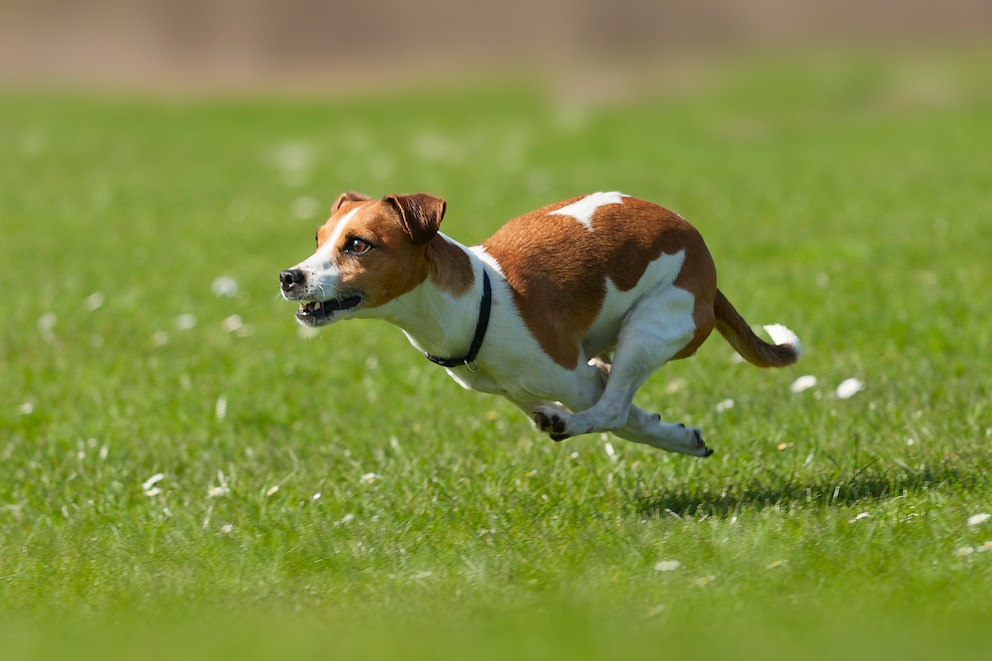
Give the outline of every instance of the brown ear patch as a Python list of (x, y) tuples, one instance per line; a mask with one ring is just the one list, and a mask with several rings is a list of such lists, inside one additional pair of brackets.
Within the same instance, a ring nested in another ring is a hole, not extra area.
[(437, 233), (446, 209), (446, 201), (440, 198), (426, 193), (418, 193), (410, 195), (391, 195), (384, 197), (382, 201), (392, 206), (398, 213), (403, 230), (416, 245), (423, 245), (430, 241)]

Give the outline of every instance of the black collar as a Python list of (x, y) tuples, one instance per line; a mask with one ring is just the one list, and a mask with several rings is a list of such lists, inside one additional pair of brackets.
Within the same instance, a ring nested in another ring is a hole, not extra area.
[(475, 361), (485, 337), (490, 317), (492, 298), (491, 285), (487, 271), (483, 268), (483, 292), (475, 334), (468, 352), (465, 356), (456, 358), (443, 358), (424, 352), (425, 357), (432, 362), (441, 366), (448, 368), (464, 365), (472, 371), (477, 369)]

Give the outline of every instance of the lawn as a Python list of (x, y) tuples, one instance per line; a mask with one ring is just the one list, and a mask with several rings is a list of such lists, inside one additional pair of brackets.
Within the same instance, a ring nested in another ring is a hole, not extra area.
[[(701, 67), (685, 82), (659, 87), (646, 78), (618, 99), (522, 84), (395, 91), (355, 98), (197, 98), (6, 92), (0, 101), (0, 642), (5, 658), (491, 658), (760, 657), (775, 658), (989, 658), (992, 605), (992, 377), (991, 373), (992, 101), (985, 53), (932, 56), (763, 59)], [(701, 230), (715, 256), (722, 289), (751, 323), (784, 323), (800, 334), (807, 352), (796, 368), (766, 372), (734, 361), (731, 348), (715, 335), (693, 359), (668, 365), (647, 383), (636, 400), (668, 420), (701, 426), (714, 456), (705, 460), (673, 455), (597, 435), (552, 444), (506, 401), (462, 390), (385, 323), (353, 321), (304, 335), (278, 292), (277, 272), (310, 254), (314, 231), (338, 193), (434, 192), (449, 202), (443, 230), (464, 243), (478, 243), (507, 219), (552, 201), (596, 190), (621, 190), (679, 211)]]

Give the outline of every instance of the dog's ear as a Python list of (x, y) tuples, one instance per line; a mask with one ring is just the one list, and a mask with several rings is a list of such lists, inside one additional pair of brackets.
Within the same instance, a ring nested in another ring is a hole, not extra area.
[(436, 196), (423, 193), (409, 195), (391, 195), (383, 198), (383, 202), (392, 206), (397, 210), (404, 230), (416, 245), (427, 244), (437, 233), (446, 209), (446, 201)]
[(367, 201), (373, 199), (368, 196), (357, 192), (345, 192), (339, 196), (332, 206), (331, 210), (331, 214), (336, 213), (342, 205), (348, 202), (352, 202)]

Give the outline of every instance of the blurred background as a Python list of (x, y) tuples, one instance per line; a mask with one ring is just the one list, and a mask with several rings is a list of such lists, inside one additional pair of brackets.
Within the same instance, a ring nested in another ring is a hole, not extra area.
[[(445, 641), (452, 621), (520, 658), (519, 638), (540, 652), (553, 646), (509, 623), (543, 623), (567, 602), (561, 629), (595, 655), (643, 624), (720, 650), (787, 640), (850, 659), (851, 631), (885, 631), (907, 651), (942, 622), (976, 621), (943, 657), (974, 640), (986, 646), (991, 567), (984, 529), (963, 522), (992, 503), (988, 370), (976, 369), (975, 356), (992, 355), (989, 242), (992, 213), (992, 0), (492, 0), (0, 0), (0, 467), (0, 649), (13, 659), (5, 640), (62, 640), (105, 660), (104, 648), (48, 635), (76, 617), (94, 637), (143, 641), (146, 624), (189, 621), (188, 645), (170, 658), (222, 658), (198, 635), (213, 628), (199, 616), (213, 609), (235, 622), (299, 623), (320, 636), (298, 648), (293, 629), (256, 649), (316, 649), (339, 631), (369, 631), (344, 650), (378, 650), (400, 621)], [(798, 373), (737, 369), (728, 346), (712, 339), (696, 359), (668, 367), (641, 392), (665, 418), (698, 424), (722, 442), (717, 463), (678, 462), (618, 444), (619, 460), (595, 439), (567, 446), (541, 442), (511, 403), (458, 390), (387, 324), (357, 321), (302, 333), (278, 287), (278, 272), (306, 257), (334, 199), (348, 189), (371, 195), (429, 190), (449, 201), (445, 231), (467, 245), (482, 241), (507, 219), (553, 201), (598, 190), (620, 190), (676, 209), (700, 229), (720, 268), (721, 286), (753, 323), (783, 321), (799, 333), (808, 352)], [(650, 567), (671, 547), (716, 582), (669, 581)], [(842, 401), (832, 390), (855, 377), (866, 392)], [(822, 384), (804, 396), (789, 391), (804, 372)], [(149, 645), (134, 642), (110, 658), (146, 658)], [(875, 625), (884, 605), (906, 626)], [(32, 613), (46, 614), (52, 626), (29, 625)]]
[(822, 48), (966, 46), (987, 44), (992, 33), (992, 4), (986, 0), (707, 0), (700, 2), (629, 0), (501, 0), (497, 2), (364, 0), (6, 0), (0, 4), (0, 83), (192, 90), (263, 88), (340, 90), (441, 78), (504, 72), (558, 73), (604, 66), (655, 63), (694, 54)]

